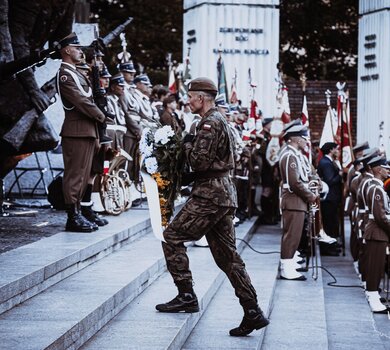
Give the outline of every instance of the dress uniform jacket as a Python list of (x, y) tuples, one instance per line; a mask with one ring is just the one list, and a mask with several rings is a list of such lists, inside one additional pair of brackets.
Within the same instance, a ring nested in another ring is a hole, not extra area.
[(124, 148), (124, 135), (126, 134), (127, 130), (125, 116), (125, 114), (119, 102), (119, 97), (113, 94), (109, 94), (107, 97), (107, 105), (108, 109), (111, 114), (115, 115), (115, 124), (107, 126), (107, 131), (109, 135), (114, 141), (113, 145), (115, 149)]
[(80, 203), (85, 191), (88, 180), (91, 175), (92, 163), (93, 157), (98, 148), (98, 137), (97, 122), (105, 122), (105, 116), (93, 102), (92, 90), (89, 82), (85, 76), (78, 72), (73, 65), (63, 62), (58, 72), (57, 79), (58, 91), (62, 101), (65, 112), (65, 117), (61, 132), (64, 164), (64, 172), (63, 185), (65, 204), (75, 204)]
[(279, 165), (283, 184), (282, 191), (281, 210), (308, 211), (308, 203), (313, 196), (313, 193), (308, 188), (308, 183), (309, 179), (307, 173), (303, 167), (303, 163), (301, 159), (303, 156), (299, 151), (288, 145), (280, 156)]
[(369, 209), (369, 213), (368, 220), (365, 230), (363, 238), (367, 240), (372, 240), (389, 242), (390, 232), (390, 214), (389, 199), (387, 194), (384, 190), (383, 186), (383, 182), (378, 179), (374, 178), (371, 182), (367, 192), (367, 204)]
[(58, 88), (65, 111), (65, 118), (60, 135), (64, 137), (89, 137), (98, 138), (97, 126), (96, 122), (105, 122), (105, 116), (95, 104), (93, 101), (92, 90), (89, 82), (87, 78), (77, 71), (75, 67), (70, 64), (63, 62), (58, 73)]

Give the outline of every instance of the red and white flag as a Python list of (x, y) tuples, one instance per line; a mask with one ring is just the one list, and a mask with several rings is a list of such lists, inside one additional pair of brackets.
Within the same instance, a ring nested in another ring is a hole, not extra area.
[(169, 73), (169, 80), (168, 87), (170, 92), (174, 94), (175, 93), (177, 92), (177, 89), (175, 75), (174, 69), (172, 68)]
[[(342, 167), (346, 168), (350, 165), (353, 160), (352, 150), (349, 127), (350, 119), (349, 104), (349, 100), (343, 90), (339, 89), (337, 104), (337, 109), (338, 127), (336, 137), (336, 141), (339, 145), (341, 150)], [(342, 88), (345, 86), (338, 83), (338, 87), (342, 86)]]

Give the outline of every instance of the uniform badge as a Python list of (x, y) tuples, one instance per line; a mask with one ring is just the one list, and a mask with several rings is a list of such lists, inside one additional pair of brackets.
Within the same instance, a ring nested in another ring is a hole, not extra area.
[(203, 131), (204, 130), (210, 131), (211, 129), (211, 125), (209, 124), (204, 124), (202, 127)]
[(382, 197), (378, 194), (376, 195), (375, 196), (375, 200), (380, 200), (381, 198)]
[(67, 77), (66, 75), (62, 75), (60, 78), (61, 83), (62, 82), (66, 82), (68, 78)]
[(290, 167), (294, 169), (297, 168), (297, 164), (296, 163), (292, 163), (291, 162)]

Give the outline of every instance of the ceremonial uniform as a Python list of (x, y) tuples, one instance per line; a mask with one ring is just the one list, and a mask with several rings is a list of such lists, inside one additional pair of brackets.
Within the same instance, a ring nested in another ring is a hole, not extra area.
[(306, 212), (308, 211), (308, 203), (316, 197), (308, 188), (309, 177), (307, 173), (303, 167), (303, 163), (301, 159), (303, 156), (300, 151), (288, 145), (280, 156), (279, 165), (283, 184), (282, 188), (281, 203), (283, 227), (282, 243), (281, 248), (281, 259), (292, 259), (296, 250), (297, 250), (303, 229)]
[(92, 90), (89, 82), (75, 67), (63, 61), (58, 73), (58, 85), (59, 91), (65, 112), (65, 118), (61, 130), (64, 165), (64, 173), (63, 184), (65, 204), (75, 204), (80, 202), (83, 196), (91, 171), (93, 156), (99, 147), (98, 138), (97, 122), (103, 123), (106, 119), (104, 115), (94, 103), (92, 95)]
[[(389, 198), (384, 189), (384, 185), (382, 179), (386, 178), (389, 167), (385, 158), (378, 156), (368, 163), (372, 168), (377, 167), (381, 167), (380, 172), (376, 172), (374, 177), (370, 182), (367, 192), (367, 204), (369, 214), (363, 237), (366, 242), (367, 269), (366, 282), (366, 289), (369, 303), (372, 311), (381, 313), (387, 311), (387, 307), (380, 302), (379, 289), (380, 282), (383, 275), (386, 257), (386, 247), (388, 246), (390, 234), (390, 213)], [(386, 171), (386, 176), (380, 173)]]

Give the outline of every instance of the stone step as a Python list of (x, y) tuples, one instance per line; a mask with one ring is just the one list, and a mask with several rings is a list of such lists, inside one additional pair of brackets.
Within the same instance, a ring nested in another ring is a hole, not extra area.
[[(82, 349), (91, 349), (95, 350), (104, 349), (180, 349), (205, 310), (224, 279), (225, 275), (216, 265), (208, 248), (190, 247), (188, 250), (193, 277), (195, 282), (194, 289), (198, 297), (201, 309), (200, 313), (186, 314), (182, 313), (176, 314), (159, 313), (155, 309), (156, 304), (171, 300), (177, 293), (170, 274), (166, 272), (148, 288), (136, 298), (117, 316), (84, 345)], [(249, 239), (255, 225), (255, 219), (246, 221), (237, 228), (236, 232), (237, 238)], [(239, 251), (243, 250), (243, 242), (237, 241)]]
[[(193, 330), (182, 348), (186, 350), (241, 349), (251, 350), (260, 348), (264, 334), (265, 329), (253, 332), (247, 337), (240, 338), (228, 336), (229, 330), (239, 325), (243, 315), (243, 311), (229, 282), (226, 278), (221, 287), (216, 294), (200, 320)], [(271, 308), (276, 280), (278, 272), (280, 243), (280, 228), (273, 226), (260, 226), (256, 231), (249, 243), (255, 249), (261, 252), (277, 252), (273, 254), (259, 254), (248, 248), (245, 249), (242, 255), (253, 284), (257, 292), (259, 304), (265, 314), (269, 315)]]
[(148, 210), (130, 210), (117, 217), (108, 217), (109, 224), (92, 233), (61, 232), (52, 236), (7, 252), (0, 255), (0, 314), (19, 304), (91, 264), (110, 254), (114, 251), (147, 233), (151, 230)]
[(93, 335), (166, 270), (160, 242), (150, 232), (135, 241), (122, 247), (108, 256), (84, 268), (16, 307), (0, 315), (0, 328), (1, 348), (8, 349), (77, 349)]
[[(308, 349), (328, 350), (327, 326), (323, 285), (323, 279), (322, 270), (318, 268), (318, 277), (316, 281), (312, 277), (312, 268), (309, 272), (303, 273), (307, 278), (307, 281), (290, 281), (278, 279), (276, 285), (272, 308), (270, 317), (271, 323), (265, 330), (265, 334), (261, 348), (263, 350)], [(321, 266), (321, 258), (317, 248), (318, 265)]]

